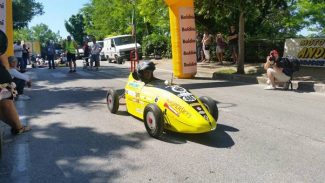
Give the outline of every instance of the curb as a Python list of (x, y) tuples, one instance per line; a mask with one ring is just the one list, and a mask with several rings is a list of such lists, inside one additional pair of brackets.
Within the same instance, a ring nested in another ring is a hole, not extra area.
[[(213, 73), (212, 78), (213, 79), (217, 79), (233, 81), (240, 82), (248, 83), (253, 84), (266, 84), (267, 79), (266, 77), (258, 76), (251, 76), (236, 74), (229, 74)], [(325, 93), (325, 85), (323, 84), (318, 84), (312, 81), (296, 81), (294, 80), (292, 81), (293, 85), (293, 89), (299, 91), (306, 92), (310, 92)]]

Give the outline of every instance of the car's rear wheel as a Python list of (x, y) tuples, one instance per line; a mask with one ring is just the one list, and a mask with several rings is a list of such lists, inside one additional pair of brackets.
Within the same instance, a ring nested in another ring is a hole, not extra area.
[(118, 110), (119, 106), (119, 98), (117, 92), (113, 89), (109, 89), (107, 93), (106, 99), (107, 103), (107, 106), (110, 112), (114, 114), (116, 114)]
[(203, 103), (210, 113), (214, 118), (217, 122), (219, 114), (218, 109), (216, 102), (216, 101), (211, 98), (207, 96), (203, 96), (199, 98), (201, 101)]
[(162, 135), (163, 131), (164, 123), (163, 118), (163, 114), (162, 112), (156, 104), (150, 104), (145, 108), (144, 113), (144, 121), (145, 127), (149, 135), (153, 137), (158, 139)]

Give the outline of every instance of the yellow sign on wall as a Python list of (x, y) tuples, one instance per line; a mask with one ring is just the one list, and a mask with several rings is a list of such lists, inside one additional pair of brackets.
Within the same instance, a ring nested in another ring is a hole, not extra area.
[(286, 39), (285, 43), (284, 52), (284, 57), (292, 56), (297, 58), (299, 61), (301, 65), (308, 66), (312, 66), (325, 67), (325, 38), (298, 38), (292, 39), (294, 38), (290, 39)]

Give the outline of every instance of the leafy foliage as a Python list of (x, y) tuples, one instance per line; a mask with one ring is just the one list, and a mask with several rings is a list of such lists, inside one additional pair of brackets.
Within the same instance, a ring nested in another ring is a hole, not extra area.
[(51, 30), (50, 30), (48, 26), (44, 24), (39, 24), (37, 25), (30, 28), (31, 29), (26, 28), (22, 28), (14, 31), (14, 39), (17, 40), (22, 40), (27, 41), (36, 40), (40, 41), (41, 45), (44, 46), (47, 41), (51, 41), (56, 43), (60, 41), (61, 41), (62, 38), (60, 37), (59, 33), (55, 33)]
[(31, 21), (33, 17), (37, 15), (41, 15), (44, 13), (43, 10), (43, 6), (41, 3), (37, 2), (34, 1), (36, 0), (14, 0), (12, 1), (13, 15), (14, 29), (22, 28), (23, 27), (27, 27), (29, 21), (30, 22)]
[(165, 36), (154, 33), (144, 37), (142, 44), (142, 47), (144, 55), (158, 55), (160, 56), (168, 54), (171, 51), (169, 50), (168, 50), (170, 42), (168, 38)]
[(76, 42), (80, 45), (82, 45), (83, 42), (85, 37), (86, 37), (85, 29), (85, 25), (83, 15), (79, 13), (80, 14), (72, 15), (67, 22), (66, 20), (65, 22), (65, 26), (67, 30), (72, 36)]

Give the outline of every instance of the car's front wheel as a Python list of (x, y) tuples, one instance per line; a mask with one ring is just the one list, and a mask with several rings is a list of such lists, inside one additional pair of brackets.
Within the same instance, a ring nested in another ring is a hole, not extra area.
[(150, 104), (145, 108), (144, 113), (144, 121), (145, 127), (149, 135), (153, 137), (158, 139), (162, 135), (164, 127), (164, 123), (163, 114), (159, 107), (155, 104)]
[(218, 119), (219, 114), (218, 109), (216, 102), (216, 101), (211, 98), (207, 96), (203, 96), (199, 98), (201, 101), (205, 106), (213, 117), (214, 117), (215, 121), (219, 120)]
[(106, 99), (107, 103), (107, 106), (110, 112), (114, 114), (116, 114), (118, 110), (119, 106), (119, 98), (117, 92), (113, 89), (109, 89), (107, 93)]

